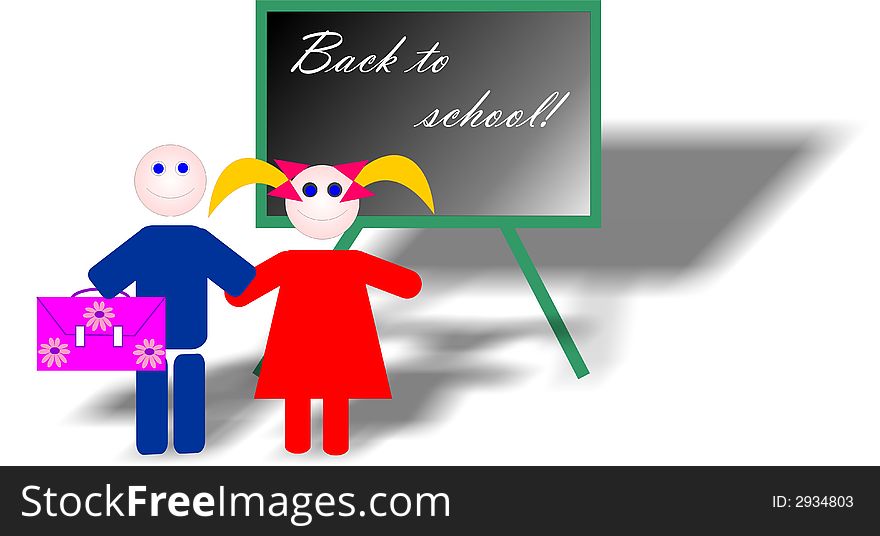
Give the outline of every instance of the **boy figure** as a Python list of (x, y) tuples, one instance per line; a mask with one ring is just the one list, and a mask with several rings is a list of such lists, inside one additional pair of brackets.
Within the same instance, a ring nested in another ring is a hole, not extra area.
[[(166, 336), (168, 349), (194, 350), (202, 346), (207, 338), (207, 284), (208, 278), (232, 296), (240, 295), (255, 276), (255, 268), (207, 231), (199, 227), (184, 225), (146, 226), (89, 270), (89, 278), (104, 297), (113, 297), (135, 281), (138, 296), (166, 297)], [(151, 150), (140, 160), (135, 175), (135, 186), (138, 197), (147, 208), (158, 215), (169, 217), (182, 215), (196, 207), (206, 191), (206, 173), (200, 160), (188, 149), (174, 145), (164, 145)], [(178, 355), (174, 361), (173, 442), (177, 453), (198, 453), (205, 447), (205, 365), (203, 356), (197, 353)], [(168, 447), (168, 379), (166, 371), (136, 371), (136, 445), (141, 454), (162, 454)]]

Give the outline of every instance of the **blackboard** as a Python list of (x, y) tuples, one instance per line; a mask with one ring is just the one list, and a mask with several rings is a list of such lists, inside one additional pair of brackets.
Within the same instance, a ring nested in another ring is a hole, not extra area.
[[(361, 202), (360, 226), (405, 227), (596, 227), (600, 224), (599, 2), (572, 1), (374, 2), (287, 2), (259, 1), (257, 5), (257, 157), (270, 162), (277, 158), (311, 164), (333, 164), (401, 153), (417, 162), (429, 178), (436, 206), (434, 215), (408, 190), (393, 183), (376, 183), (369, 188), (377, 195)], [(268, 187), (257, 186), (257, 225), (271, 227), (288, 226), (283, 200), (267, 196)]]

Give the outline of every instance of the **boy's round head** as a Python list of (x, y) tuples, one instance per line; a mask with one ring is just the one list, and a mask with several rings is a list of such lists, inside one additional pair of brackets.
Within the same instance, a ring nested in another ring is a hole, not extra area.
[(157, 214), (164, 216), (178, 216), (186, 213), (196, 207), (206, 191), (206, 173), (203, 165), (196, 155), (190, 150), (178, 145), (162, 145), (147, 152), (137, 166), (134, 179), (137, 195), (146, 208)]

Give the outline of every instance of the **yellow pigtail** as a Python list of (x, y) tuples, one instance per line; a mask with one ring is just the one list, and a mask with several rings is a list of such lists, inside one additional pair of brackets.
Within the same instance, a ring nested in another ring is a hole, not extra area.
[(355, 182), (365, 187), (371, 184), (382, 181), (391, 181), (404, 186), (412, 191), (424, 202), (431, 212), (435, 214), (435, 207), (430, 186), (424, 173), (415, 162), (408, 158), (400, 155), (386, 155), (368, 163), (356, 177)]

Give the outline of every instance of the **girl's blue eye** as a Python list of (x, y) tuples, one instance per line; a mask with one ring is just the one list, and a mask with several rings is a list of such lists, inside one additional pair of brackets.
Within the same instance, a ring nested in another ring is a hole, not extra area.
[(318, 190), (317, 186), (313, 182), (308, 182), (303, 186), (302, 190), (304, 196), (309, 197), (313, 197), (317, 194)]
[(177, 173), (180, 175), (184, 175), (188, 172), (189, 168), (188, 164), (186, 162), (182, 161), (177, 164)]
[(334, 182), (329, 185), (327, 189), (328, 193), (331, 197), (339, 197), (342, 193), (342, 186), (338, 183)]
[(165, 171), (165, 165), (161, 162), (155, 162), (152, 166), (152, 172), (156, 175), (162, 175)]

